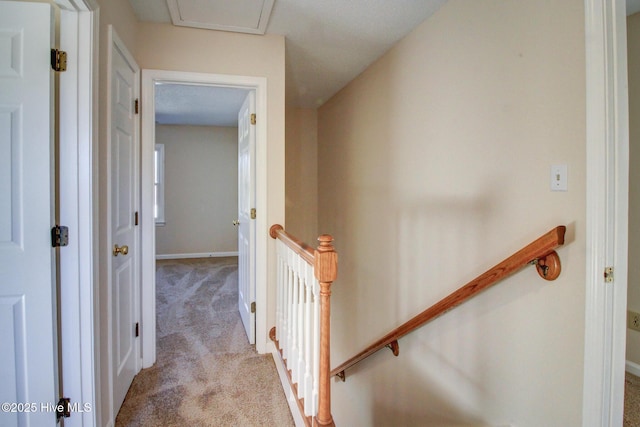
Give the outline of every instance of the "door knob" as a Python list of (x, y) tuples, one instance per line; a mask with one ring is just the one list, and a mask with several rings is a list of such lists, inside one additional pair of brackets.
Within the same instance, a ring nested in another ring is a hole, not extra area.
[(238, 226), (240, 223), (240, 221), (238, 220), (234, 220), (233, 222), (233, 226)]
[(123, 247), (118, 247), (117, 243), (115, 246), (114, 244), (113, 254), (114, 256), (118, 256), (118, 254), (127, 255), (128, 253), (128, 246), (126, 245), (121, 246)]

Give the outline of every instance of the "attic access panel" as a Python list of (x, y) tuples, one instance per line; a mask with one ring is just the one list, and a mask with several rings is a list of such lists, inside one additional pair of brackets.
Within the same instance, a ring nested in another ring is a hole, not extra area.
[(264, 34), (269, 20), (274, 1), (275, 0), (167, 0), (167, 5), (174, 25), (253, 34)]

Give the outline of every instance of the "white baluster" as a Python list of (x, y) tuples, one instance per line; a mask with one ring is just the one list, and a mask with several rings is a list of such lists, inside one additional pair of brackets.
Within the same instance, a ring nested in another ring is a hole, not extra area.
[(276, 340), (280, 341), (281, 339), (283, 323), (282, 320), (283, 301), (284, 277), (284, 273), (283, 248), (284, 244), (278, 239), (276, 239), (277, 267), (277, 288), (276, 311)]
[(313, 330), (312, 334), (313, 338), (313, 348), (312, 352), (313, 358), (313, 369), (312, 373), (313, 379), (313, 395), (311, 400), (313, 405), (312, 412), (315, 416), (318, 410), (319, 388), (319, 378), (320, 362), (319, 358), (320, 354), (320, 286), (318, 281), (314, 276), (313, 281), (313, 301), (314, 299), (313, 308)]
[(304, 393), (304, 377), (305, 369), (304, 365), (305, 357), (305, 348), (304, 344), (305, 340), (306, 328), (305, 319), (303, 314), (306, 303), (305, 299), (306, 277), (305, 273), (307, 264), (300, 256), (299, 261), (300, 289), (299, 290), (299, 304), (297, 308), (297, 315), (299, 319), (298, 340), (299, 351), (297, 362), (296, 360), (298, 375), (298, 393), (300, 398), (305, 398)]
[(287, 259), (287, 254), (288, 248), (283, 245), (283, 281), (283, 293), (282, 297), (283, 301), (282, 308), (282, 325), (281, 330), (279, 335), (280, 341), (280, 347), (282, 351), (282, 357), (286, 360), (286, 344), (288, 325), (288, 305), (287, 297), (288, 293), (289, 273)]
[(313, 406), (313, 384), (312, 369), (313, 361), (312, 346), (313, 334), (312, 311), (313, 301), (312, 290), (314, 281), (313, 272), (313, 267), (307, 264), (304, 269), (305, 281), (305, 298), (304, 321), (305, 325), (304, 352), (304, 378), (300, 387), (304, 396), (304, 411), (306, 416), (312, 416), (316, 414), (312, 412)]
[(292, 257), (291, 254), (293, 251), (287, 247), (287, 278), (286, 295), (285, 314), (286, 312), (285, 328), (286, 336), (284, 337), (283, 350), (285, 359), (288, 360), (290, 354), (291, 332), (292, 319), (291, 318), (292, 295), (293, 279), (293, 273), (291, 265), (291, 261)]
[(294, 253), (295, 258), (292, 260), (292, 264), (295, 279), (294, 282), (292, 304), (291, 308), (292, 316), (292, 331), (291, 354), (288, 366), (291, 370), (292, 382), (297, 383), (298, 381), (298, 371), (297, 366), (299, 355), (299, 344), (298, 340), (299, 336), (299, 328), (300, 328), (298, 312), (300, 287), (299, 262), (299, 257)]
[(304, 309), (304, 285), (305, 283), (304, 270), (306, 263), (302, 257), (298, 256), (297, 259), (298, 283), (297, 306), (295, 307), (296, 311), (297, 324), (296, 351), (297, 358), (292, 361), (296, 371), (296, 381), (299, 385), (298, 387), (300, 391), (300, 384), (303, 378), (304, 370), (304, 318), (302, 314)]
[(281, 350), (283, 345), (282, 343), (286, 334), (286, 324), (285, 320), (286, 312), (286, 289), (287, 277), (286, 254), (286, 245), (280, 241), (280, 267), (281, 271), (280, 288), (280, 309), (279, 326), (277, 331), (277, 336)]

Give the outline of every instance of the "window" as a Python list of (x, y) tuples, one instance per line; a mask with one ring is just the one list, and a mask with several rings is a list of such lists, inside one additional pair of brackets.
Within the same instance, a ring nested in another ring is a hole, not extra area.
[(164, 144), (155, 144), (154, 161), (154, 169), (155, 173), (154, 184), (154, 216), (156, 225), (165, 225), (164, 204)]

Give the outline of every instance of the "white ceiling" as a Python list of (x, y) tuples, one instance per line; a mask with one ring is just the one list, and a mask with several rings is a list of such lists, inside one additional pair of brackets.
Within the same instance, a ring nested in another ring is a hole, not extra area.
[(238, 122), (238, 114), (248, 91), (243, 89), (182, 84), (168, 84), (156, 83), (155, 88), (155, 116), (157, 124), (178, 125), (202, 125), (236, 127)]
[[(301, 107), (315, 108), (321, 105), (371, 64), (414, 28), (434, 13), (447, 0), (275, 0), (266, 29), (266, 34), (277, 34), (286, 36), (287, 101)], [(172, 22), (166, 0), (129, 0), (139, 20), (166, 23)], [(173, 3), (184, 4), (184, 9), (193, 11), (195, 7), (202, 8), (209, 4), (215, 9), (226, 8), (229, 16), (242, 21), (237, 15), (237, 4), (250, 5), (260, 8), (270, 0), (168, 0)], [(256, 11), (247, 10), (248, 17), (256, 17)], [(192, 9), (188, 9), (189, 2), (193, 2)], [(205, 11), (199, 14), (205, 16)]]
[[(273, 0), (129, 0), (140, 21), (171, 22), (170, 6), (177, 25), (207, 26), (204, 17), (209, 16), (212, 25), (258, 27), (266, 24), (266, 33), (284, 35), (286, 39), (287, 97), (297, 106), (315, 108), (321, 105), (360, 73), (420, 23), (432, 15), (447, 0), (276, 0), (270, 15), (268, 9)], [(231, 89), (208, 87), (196, 89), (183, 85), (166, 85), (158, 87), (156, 111), (158, 123), (236, 126), (237, 112), (245, 95)], [(640, 0), (626, 0), (627, 16), (640, 11)], [(178, 22), (179, 15), (182, 10), (185, 20)], [(259, 20), (267, 16), (268, 22)], [(233, 102), (229, 97), (237, 97)]]

